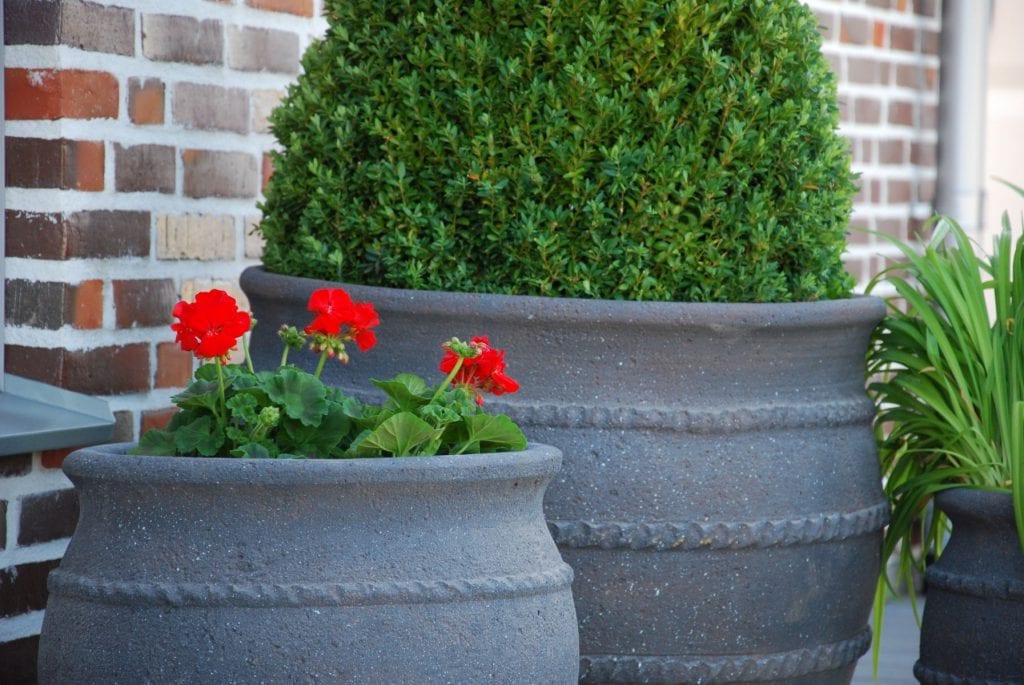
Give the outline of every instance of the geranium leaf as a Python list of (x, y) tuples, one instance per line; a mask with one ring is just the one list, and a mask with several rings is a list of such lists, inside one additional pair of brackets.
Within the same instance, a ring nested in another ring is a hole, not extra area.
[(214, 421), (211, 416), (203, 416), (179, 427), (174, 432), (174, 439), (179, 455), (198, 454), (204, 456), (216, 456), (220, 454), (225, 438), (223, 430)]
[(174, 433), (167, 431), (153, 429), (144, 433), (137, 446), (131, 449), (129, 453), (137, 455), (174, 456), (177, 454), (176, 449)]
[(243, 458), (262, 459), (273, 458), (274, 455), (263, 445), (255, 443), (248, 443), (231, 452), (234, 456)]
[(527, 442), (525, 437), (517, 425), (508, 417), (504, 415), (477, 414), (477, 415), (465, 417), (464, 422), (466, 429), (466, 443), (479, 443), (479, 451), (484, 452), (522, 450), (526, 448)]
[(389, 380), (382, 381), (378, 380), (370, 380), (374, 385), (384, 391), (395, 404), (399, 411), (413, 411), (429, 402), (429, 389), (426, 383), (420, 377), (413, 374), (402, 373)]
[(285, 424), (285, 430), (293, 445), (287, 449), (294, 449), (303, 454), (314, 454), (320, 457), (327, 457), (332, 454), (351, 430), (353, 420), (346, 414), (342, 404), (332, 403), (318, 426), (306, 426), (300, 423), (292, 422)]
[(286, 415), (308, 426), (318, 426), (327, 412), (326, 389), (323, 383), (310, 374), (294, 368), (286, 367), (266, 382), (265, 389), (269, 398), (283, 409)]
[(217, 381), (200, 380), (197, 373), (197, 379), (190, 382), (188, 386), (181, 392), (174, 395), (171, 399), (181, 409), (199, 408), (215, 412), (219, 403), (219, 385)]
[(429, 442), (436, 437), (436, 430), (423, 420), (409, 412), (402, 412), (389, 417), (362, 439), (355, 452), (361, 456), (369, 456), (379, 452), (388, 453), (394, 456), (412, 456), (422, 454), (416, 450), (422, 445)]

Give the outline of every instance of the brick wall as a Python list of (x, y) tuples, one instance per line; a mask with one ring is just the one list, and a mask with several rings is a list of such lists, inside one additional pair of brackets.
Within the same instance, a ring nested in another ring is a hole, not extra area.
[(907, 238), (932, 214), (937, 172), (939, 55), (941, 23), (941, 0), (806, 0), (819, 18), (825, 43), (823, 49), (838, 75), (842, 133), (850, 140), (855, 171), (859, 172), (861, 189), (855, 201), (847, 266), (862, 284), (879, 271), (887, 257), (896, 256), (891, 246), (883, 240), (868, 234), (865, 229)]
[[(236, 292), (239, 271), (257, 259), (260, 247), (249, 234), (272, 140), (265, 119), (296, 72), (299, 54), (324, 27), (319, 15), (323, 0), (95, 0), (5, 0), (6, 71), (6, 327), (8, 371), (107, 399), (117, 418), (116, 439), (132, 440), (148, 427), (167, 423), (171, 396), (191, 375), (191, 360), (177, 350), (168, 327), (173, 302), (214, 285)], [(850, 139), (863, 188), (855, 205), (854, 226), (904, 235), (928, 215), (935, 184), (939, 0), (807, 0), (822, 22), (826, 52), (840, 78), (844, 133)], [(0, 458), (0, 682), (31, 681), (48, 571), (59, 562), (77, 515), (77, 502), (59, 468), (66, 451)], [(875, 239), (856, 231), (851, 237), (850, 268), (862, 280), (878, 268), (881, 248)]]
[[(185, 383), (192, 371), (191, 358), (178, 351), (168, 327), (171, 308), (178, 298), (215, 285), (235, 292), (239, 270), (258, 259), (260, 246), (248, 233), (257, 216), (256, 203), (264, 174), (264, 155), (273, 145), (266, 117), (297, 72), (300, 53), (324, 28), (320, 0), (92, 0), (6, 0), (4, 11), (6, 125), (6, 365), (9, 372), (107, 399), (117, 418), (116, 439), (133, 440), (147, 427), (167, 423), (171, 395)], [(49, 570), (58, 564), (77, 519), (77, 501), (59, 467), (68, 450), (0, 457), (0, 682), (31, 682)]]

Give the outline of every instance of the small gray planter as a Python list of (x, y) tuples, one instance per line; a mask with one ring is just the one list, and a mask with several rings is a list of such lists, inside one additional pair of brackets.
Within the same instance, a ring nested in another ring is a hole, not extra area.
[[(275, 275), (257, 267), (244, 271), (241, 281), (257, 320), (252, 351), (259, 366), (273, 365), (281, 352), (275, 333), (282, 323), (305, 325), (302, 313), (312, 289), (342, 286), (358, 301), (372, 301), (380, 315), (380, 352), (354, 353), (349, 365), (330, 364), (324, 377), (354, 394), (370, 382), (407, 370), (438, 381), (439, 344), (452, 336), (490, 335), (493, 345), (507, 349), (508, 373), (522, 384), (518, 394), (486, 399), (488, 408), (508, 413), (531, 435), (564, 451), (564, 467), (547, 492), (545, 510), (555, 541), (575, 572), (573, 591), (580, 623), (581, 677), (585, 682), (846, 684), (858, 659), (869, 647), (868, 617), (880, 564), (881, 531), (888, 519), (872, 425), (875, 408), (864, 392), (865, 354), (870, 333), (884, 313), (884, 302), (872, 297), (794, 304), (707, 304), (610, 301), (398, 290)], [(313, 365), (314, 355), (292, 355), (292, 359)]]
[(922, 623), (920, 657), (914, 668), (914, 675), (924, 685), (1024, 685), (1024, 555), (1021, 551), (1014, 520), (1011, 495), (958, 487), (936, 495), (936, 506), (948, 515), (952, 523), (952, 534), (939, 559), (925, 571), (927, 598)]
[(544, 523), (541, 497), (561, 464), (558, 449), (537, 444), (522, 452), (450, 457), (289, 461), (128, 456), (121, 445), (79, 450), (65, 461), (64, 469), (79, 491), (82, 517), (62, 563), (49, 577), (50, 596), (40, 643), (39, 670), (41, 683), (298, 683), (572, 683), (578, 679), (578, 631), (570, 590), (572, 570), (562, 561)]

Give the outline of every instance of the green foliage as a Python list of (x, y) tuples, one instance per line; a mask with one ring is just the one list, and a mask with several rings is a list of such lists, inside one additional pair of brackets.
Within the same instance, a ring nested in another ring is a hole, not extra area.
[[(889, 238), (906, 258), (871, 283), (872, 289), (883, 277), (899, 295), (890, 302), (889, 312), (876, 331), (868, 356), (869, 391), (878, 406), (877, 428), (882, 468), (893, 512), (884, 540), (883, 560), (898, 551), (899, 575), (913, 592), (912, 573), (924, 571), (925, 558), (940, 554), (948, 523), (942, 511), (936, 510), (920, 544), (913, 539), (927, 504), (938, 491), (955, 487), (972, 487), (1011, 492), (1022, 550), (1024, 545), (1024, 331), (1024, 241), (1014, 242), (1008, 216), (1004, 214), (1002, 230), (988, 259), (977, 253), (965, 232), (954, 221), (942, 218), (923, 249)], [(888, 582), (884, 573), (879, 583), (875, 606), (876, 648)]]
[(814, 14), (798, 0), (489, 0), (326, 0), (329, 34), (306, 51), (303, 72), (271, 119), (281, 148), (262, 208), (266, 267), (276, 272), (396, 287), (615, 299), (698, 301), (787, 301), (845, 297), (851, 284), (841, 261), (854, 186), (846, 143), (835, 132), (838, 120), (834, 81), (821, 50)]
[[(137, 454), (177, 456), (228, 456), (254, 458), (335, 458), (417, 456), (525, 450), (527, 442), (519, 428), (506, 416), (491, 416), (475, 403), (473, 394), (463, 388), (431, 388), (419, 377), (404, 373), (389, 381), (374, 381), (388, 397), (381, 405), (364, 404), (323, 383), (314, 375), (292, 366), (282, 366), (275, 372), (252, 372), (244, 366), (201, 365), (189, 387), (172, 399), (181, 408), (164, 430), (147, 430), (133, 452)], [(223, 399), (220, 390), (220, 378), (224, 383)]]

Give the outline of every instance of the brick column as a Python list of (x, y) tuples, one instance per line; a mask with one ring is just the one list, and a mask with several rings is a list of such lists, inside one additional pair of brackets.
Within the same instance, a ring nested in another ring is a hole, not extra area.
[[(117, 418), (116, 440), (134, 440), (146, 427), (165, 425), (173, 411), (169, 397), (186, 383), (193, 369), (191, 357), (180, 352), (169, 328), (173, 303), (209, 286), (223, 287), (241, 297), (236, 280), (242, 268), (257, 261), (261, 246), (248, 234), (258, 218), (256, 206), (267, 169), (263, 160), (274, 144), (266, 118), (298, 71), (301, 51), (324, 30), (320, 0), (224, 0), (189, 4), (187, 14), (175, 3), (155, 5), (122, 0), (101, 4), (84, 0), (6, 1), (4, 11), (6, 125), (6, 371), (107, 399)], [(0, 457), (0, 682), (33, 682), (36, 646), (46, 599), (45, 577), (59, 562), (77, 519), (77, 499), (59, 468), (68, 450)]]

